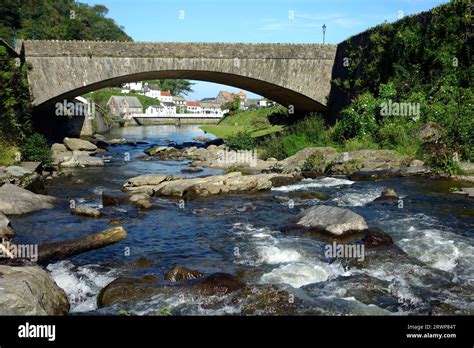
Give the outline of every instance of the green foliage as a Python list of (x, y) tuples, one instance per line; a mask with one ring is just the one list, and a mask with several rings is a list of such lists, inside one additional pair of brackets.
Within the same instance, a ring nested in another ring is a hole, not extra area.
[(307, 140), (307, 139), (304, 135), (294, 134), (288, 134), (282, 138), (282, 144), (284, 149), (287, 156), (291, 156), (297, 152), (307, 147), (311, 146), (311, 142)]
[(342, 151), (346, 152), (351, 151), (355, 151), (363, 149), (372, 149), (374, 150), (379, 149), (379, 146), (370, 135), (366, 135), (364, 136), (356, 137), (348, 140), (344, 143), (341, 149)]
[(15, 62), (8, 54), (4, 47), (0, 47), (0, 116), (0, 141), (9, 144), (17, 145), (21, 143), (25, 136), (31, 133), (31, 113), (30, 96), (26, 74), (27, 65), (20, 67), (16, 66)]
[(262, 158), (268, 158), (273, 157), (280, 160), (292, 155), (304, 148), (312, 146), (327, 146), (331, 144), (329, 133), (326, 129), (325, 123), (321, 115), (312, 113), (305, 118), (294, 123), (286, 128), (284, 132), (267, 137), (258, 145), (262, 151)]
[(252, 133), (249, 131), (240, 131), (234, 134), (233, 134), (226, 139), (226, 145), (232, 150), (251, 150), (255, 148), (256, 146), (256, 141), (254, 137), (252, 137)]
[(170, 91), (172, 95), (176, 96), (183, 95), (188, 95), (188, 94), (193, 92), (192, 86), (195, 84), (189, 81), (190, 80), (178, 79), (160, 79), (162, 80), (158, 80), (159, 86), (160, 84), (160, 89), (164, 91), (168, 90)]
[(11, 44), (13, 38), (12, 29), (18, 29), (17, 39), (29, 39), (46, 40), (50, 39), (67, 40), (105, 40), (128, 41), (132, 39), (111, 19), (105, 17), (108, 11), (106, 7), (102, 5), (91, 6), (72, 0), (3, 0), (0, 6), (0, 36), (4, 38)]
[(46, 166), (51, 165), (52, 161), (52, 152), (48, 143), (46, 139), (42, 135), (34, 132), (31, 136), (27, 137), (21, 147), (22, 159), (28, 161), (40, 161)]
[(237, 95), (233, 100), (228, 102), (221, 105), (221, 110), (229, 110), (228, 114), (231, 115), (235, 114), (239, 109), (240, 107), (240, 99)]
[(261, 130), (270, 127), (271, 125), (268, 119), (268, 117), (264, 116), (262, 117), (257, 117), (251, 120), (250, 123), (253, 129), (256, 130)]
[(19, 149), (17, 147), (9, 145), (5, 145), (1, 143), (0, 144), (0, 166), (9, 166), (15, 164), (17, 159), (17, 153), (19, 153)]
[(359, 137), (372, 136), (375, 132), (377, 128), (377, 117), (380, 106), (379, 102), (370, 92), (366, 92), (355, 99), (350, 107), (343, 109), (341, 113), (341, 118), (337, 122), (334, 132), (334, 140), (341, 142), (352, 138)]
[[(347, 78), (332, 81), (333, 85), (345, 91), (352, 99), (351, 104), (341, 112), (339, 121), (334, 130), (334, 139), (341, 143), (351, 138), (372, 135), (380, 145), (411, 153), (417, 152), (418, 145), (410, 139), (413, 121), (404, 118), (407, 123), (403, 128), (391, 117), (380, 119), (376, 104), (389, 101), (420, 103), (421, 115), (421, 122), (434, 121), (442, 127), (446, 135), (443, 143), (452, 151), (456, 150), (463, 159), (474, 160), (474, 142), (473, 91), (471, 83), (474, 72), (472, 64), (472, 38), (470, 13), (471, 9), (468, 1), (452, 1), (426, 12), (413, 16), (408, 16), (396, 22), (382, 24), (345, 41), (347, 48), (345, 55), (348, 59)], [(374, 133), (376, 123), (382, 128)]]
[(443, 141), (437, 142), (439, 143), (429, 145), (429, 150), (426, 151), (427, 155), (426, 161), (434, 171), (435, 173), (440, 174), (442, 173), (450, 176), (458, 174), (464, 174), (459, 165), (457, 152), (453, 152), (453, 150)]

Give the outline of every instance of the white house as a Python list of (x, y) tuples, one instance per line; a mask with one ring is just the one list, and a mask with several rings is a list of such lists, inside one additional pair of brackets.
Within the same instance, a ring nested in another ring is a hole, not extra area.
[(175, 116), (176, 114), (176, 105), (173, 103), (165, 102), (158, 105), (154, 105), (150, 106), (145, 110), (145, 114), (148, 116), (152, 117), (157, 116), (155, 117), (164, 116)]
[(272, 101), (265, 98), (261, 98), (263, 99), (258, 100), (258, 107), (263, 108), (270, 107), (276, 104)]
[(145, 114), (148, 116), (164, 116), (165, 114), (165, 109), (163, 105), (151, 105), (145, 110)]
[(194, 101), (187, 101), (186, 104), (186, 111), (187, 111), (194, 114), (201, 114), (202, 112), (202, 108), (200, 102)]
[(153, 84), (149, 84), (144, 87), (145, 96), (151, 97), (152, 98), (159, 99), (160, 95), (161, 95), (161, 91), (158, 85)]
[(156, 98), (162, 103), (166, 102), (171, 103), (173, 103), (173, 97), (170, 92), (171, 91), (160, 91), (160, 95), (157, 97)]
[(143, 109), (142, 105), (137, 97), (133, 96), (111, 96), (107, 104), (112, 114), (112, 115), (123, 118), (128, 119), (132, 117), (143, 113)]
[(200, 102), (201, 109), (203, 114), (208, 115), (219, 117), (223, 116), (225, 112), (228, 112), (228, 110), (223, 111), (218, 103), (210, 102)]

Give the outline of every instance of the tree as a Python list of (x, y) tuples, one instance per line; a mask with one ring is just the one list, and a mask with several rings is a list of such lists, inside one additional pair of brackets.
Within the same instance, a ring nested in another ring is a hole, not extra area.
[(186, 95), (189, 93), (193, 92), (192, 86), (195, 84), (189, 81), (190, 80), (178, 79), (160, 79), (162, 80), (157, 80), (160, 86), (161, 90), (168, 90), (172, 93), (170, 94), (177, 96), (182, 95)]
[(221, 105), (221, 110), (229, 110), (229, 114), (231, 115), (235, 113), (240, 107), (240, 97), (236, 96), (232, 101), (229, 101)]

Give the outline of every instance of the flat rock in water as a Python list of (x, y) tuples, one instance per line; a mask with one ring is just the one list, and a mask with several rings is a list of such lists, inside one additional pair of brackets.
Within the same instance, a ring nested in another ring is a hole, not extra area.
[(48, 273), (39, 267), (33, 267), (29, 266), (23, 267), (0, 266), (0, 315), (31, 315), (35, 316), (44, 315), (66, 315), (69, 311), (69, 303), (65, 293), (55, 282)]
[(54, 197), (43, 195), (33, 193), (27, 190), (11, 184), (4, 184), (0, 189), (0, 212), (1, 212), (7, 215), (16, 215), (25, 214), (44, 209), (52, 209), (56, 200)]
[(97, 146), (92, 143), (88, 141), (76, 138), (69, 138), (65, 137), (63, 141), (64, 144), (69, 150), (74, 151), (92, 151), (96, 150)]
[(91, 217), (98, 218), (102, 216), (102, 212), (98, 209), (90, 207), (84, 205), (80, 205), (73, 208), (71, 208), (71, 213), (75, 214), (74, 215)]
[(361, 231), (368, 228), (367, 224), (363, 217), (347, 209), (323, 205), (317, 205), (302, 212), (299, 216), (297, 224), (301, 226), (318, 229), (338, 236), (342, 235), (348, 232)]

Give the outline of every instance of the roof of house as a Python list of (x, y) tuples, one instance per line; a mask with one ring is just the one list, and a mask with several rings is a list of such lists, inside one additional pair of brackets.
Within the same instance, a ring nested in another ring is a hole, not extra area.
[(172, 96), (170, 92), (171, 91), (161, 91), (161, 96)]
[(220, 94), (227, 100), (232, 100), (234, 98), (233, 93), (232, 93), (228, 91), (223, 90), (218, 93)]
[(241, 90), (239, 93), (233, 93), (228, 91), (222, 90), (218, 93), (221, 94), (226, 100), (230, 101), (234, 99), (236, 97), (244, 97), (246, 96), (245, 92)]
[(160, 109), (165, 107), (162, 105), (151, 105), (148, 107), (155, 108), (160, 108)]
[(186, 104), (188, 106), (200, 106), (200, 102), (194, 101), (187, 101)]
[(173, 100), (185, 101), (185, 98), (181, 96), (173, 96)]
[(162, 102), (162, 105), (169, 107), (175, 107), (176, 105), (172, 102)]
[(199, 101), (203, 102), (214, 102), (215, 100), (215, 98), (211, 97), (206, 97), (208, 98), (204, 98)]
[(216, 108), (220, 109), (220, 105), (222, 104), (211, 102), (200, 102), (200, 106), (210, 108)]
[(160, 90), (160, 89), (159, 85), (155, 84), (149, 84), (148, 87), (150, 90)]
[(120, 104), (125, 102), (129, 107), (137, 108), (141, 108), (143, 107), (141, 103), (137, 97), (133, 96), (111, 96), (107, 104), (108, 104), (113, 100)]

